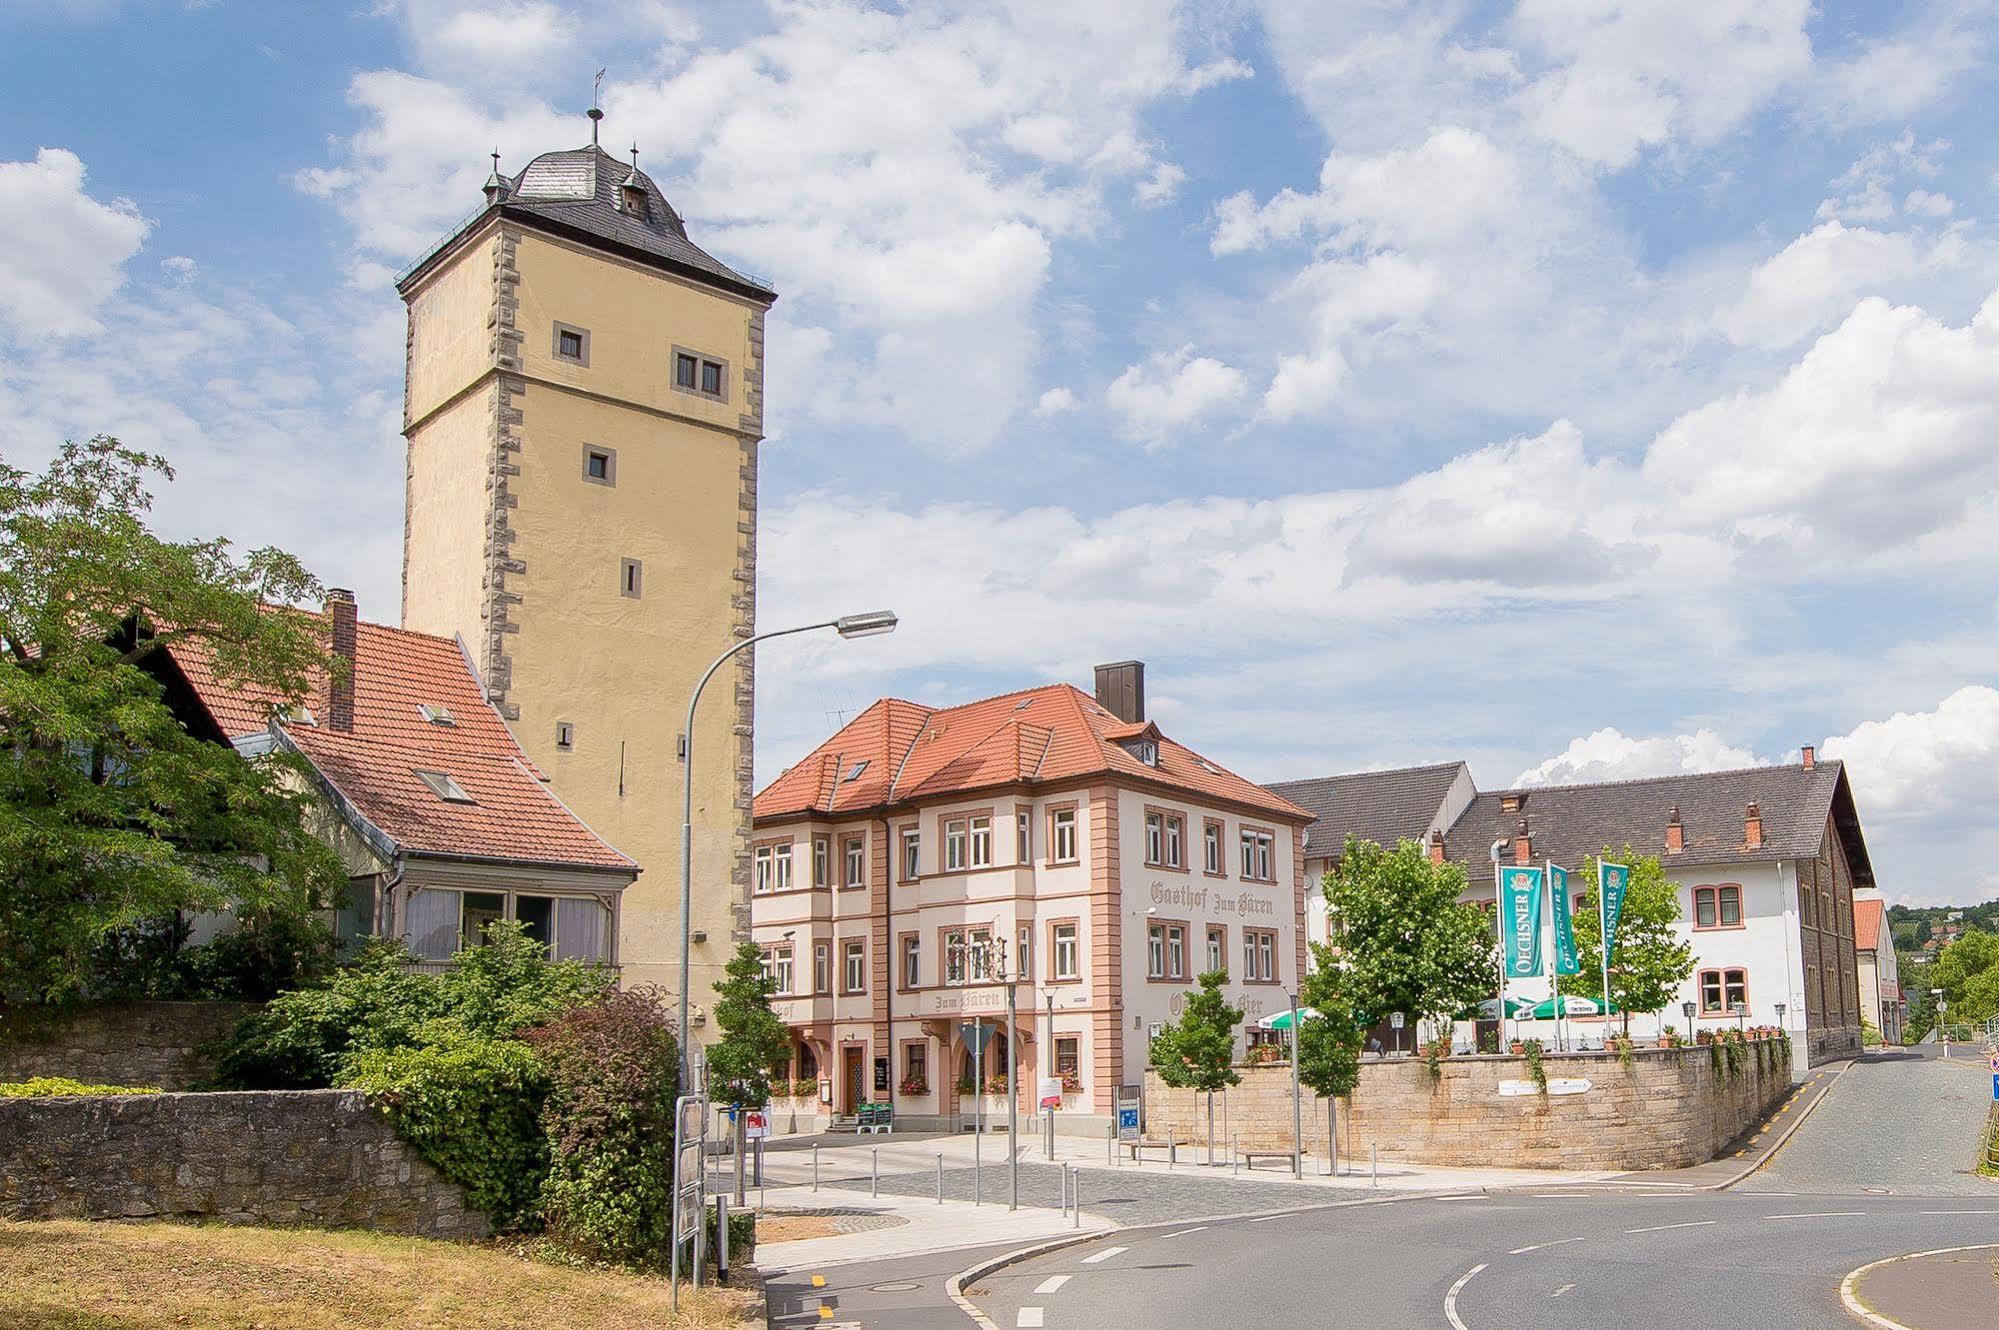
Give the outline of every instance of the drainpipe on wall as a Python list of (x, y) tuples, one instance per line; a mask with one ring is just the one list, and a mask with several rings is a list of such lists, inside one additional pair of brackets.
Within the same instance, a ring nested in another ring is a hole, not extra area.
[(405, 865), (402, 856), (398, 855), (392, 862), (392, 871), (385, 882), (379, 874), (376, 879), (374, 916), (377, 937), (392, 938), (397, 936), (393, 915), (395, 890), (403, 883)]

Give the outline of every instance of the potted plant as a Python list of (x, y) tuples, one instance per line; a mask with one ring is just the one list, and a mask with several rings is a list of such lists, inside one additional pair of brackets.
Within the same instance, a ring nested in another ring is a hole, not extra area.
[(1452, 1051), (1452, 1044), (1448, 1036), (1430, 1039), (1425, 1045), (1425, 1054), (1432, 1060), (1439, 1060), (1450, 1056)]
[(1061, 1073), (1061, 1086), (1064, 1094), (1076, 1094), (1081, 1092), (1082, 1086), (1079, 1073), (1072, 1071)]
[(1526, 1049), (1526, 1041), (1519, 1038), (1513, 1038), (1508, 1045), (1508, 1051), (1512, 1054), (1517, 1056), (1525, 1053)]
[(906, 1076), (900, 1083), (898, 1089), (900, 1094), (912, 1097), (918, 1097), (928, 1095), (929, 1091), (926, 1078), (919, 1076)]
[(1696, 1035), (1696, 1044), (1703, 1046), (1714, 1043), (1714, 1032), (1708, 1029), (1700, 1029)]

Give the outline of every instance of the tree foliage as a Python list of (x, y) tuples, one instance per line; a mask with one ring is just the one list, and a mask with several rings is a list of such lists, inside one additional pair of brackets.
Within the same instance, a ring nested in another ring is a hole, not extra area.
[(1186, 997), (1179, 1019), (1163, 1029), (1150, 1045), (1150, 1063), (1168, 1087), (1189, 1088), (1210, 1093), (1240, 1083), (1240, 1076), (1233, 1069), (1234, 1027), (1242, 1022), (1244, 1014), (1226, 999), (1221, 990), (1228, 980), (1226, 972), (1218, 970), (1199, 975), (1196, 989)]
[(90, 990), (92, 952), (108, 934), (188, 911), (228, 909), (303, 914), (345, 885), (338, 860), (306, 827), (306, 797), (284, 775), (296, 760), (277, 755), (253, 760), (184, 728), (167, 704), (159, 652), (169, 643), (198, 643), (225, 681), (254, 684), (285, 699), (302, 699), (323, 659), (314, 618), (264, 609), (317, 598), (318, 584), (291, 555), (263, 548), (240, 558), (225, 540), (167, 542), (148, 529), (149, 480), (172, 475), (164, 461), (103, 437), (66, 445), (39, 476), (0, 462), (0, 1000), (48, 1002), (78, 997)]
[[(1953, 1024), (1960, 1022), (1981, 1023), (1999, 1013), (1999, 936), (1981, 931), (1967, 931), (1939, 951), (1937, 958), (1927, 969), (1927, 986), (1942, 989), (1946, 1007), (1945, 1018)], [(1936, 1015), (1933, 998), (1930, 1003), (1929, 1020), (1934, 1023)]]
[(1340, 963), (1350, 1014), (1364, 1030), (1397, 1010), (1416, 1020), (1447, 1020), (1493, 994), (1497, 983), (1496, 941), (1491, 921), (1476, 905), (1458, 900), (1467, 885), (1462, 868), (1454, 863), (1432, 864), (1423, 846), (1407, 838), (1390, 850), (1368, 840), (1349, 837), (1339, 869), (1326, 875), (1324, 886), (1333, 937), (1330, 955)]
[(790, 1033), (770, 1004), (776, 981), (765, 972), (761, 951), (752, 943), (744, 942), (726, 964), (724, 981), (716, 985), (715, 1019), (722, 1036), (708, 1051), (709, 1093), (715, 1102), (759, 1108), (769, 1102), (773, 1068), (788, 1062)]
[(1574, 932), (1580, 960), (1580, 974), (1558, 977), (1562, 994), (1598, 996), (1602, 989), (1598, 860), (1629, 865), (1631, 873), (1617, 929), (1610, 976), (1611, 998), (1624, 1011), (1627, 1030), (1631, 1012), (1659, 1013), (1672, 1001), (1696, 965), (1691, 944), (1678, 939), (1672, 927), (1681, 917), (1678, 893), (1656, 857), (1641, 855), (1628, 845), (1618, 854), (1608, 849), (1585, 860), (1571, 880), (1571, 889), (1582, 887), (1587, 901), (1574, 915)]
[(1314, 942), (1315, 967), (1301, 985), (1300, 1003), (1320, 1013), (1317, 1018), (1304, 1020), (1298, 1033), (1299, 1073), (1301, 1082), (1323, 1098), (1335, 1098), (1351, 1094), (1357, 1084), (1361, 1049), (1368, 1027), (1358, 1019), (1343, 959), (1328, 945)]

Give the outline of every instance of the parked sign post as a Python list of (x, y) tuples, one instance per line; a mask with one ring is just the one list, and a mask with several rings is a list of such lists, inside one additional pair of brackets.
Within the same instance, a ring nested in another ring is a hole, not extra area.
[(706, 1095), (684, 1095), (677, 1098), (675, 1111), (676, 1141), (672, 1190), (671, 1274), (673, 1306), (678, 1307), (683, 1244), (692, 1241), (692, 1280), (698, 1287), (704, 1253), (706, 1136), (709, 1113)]

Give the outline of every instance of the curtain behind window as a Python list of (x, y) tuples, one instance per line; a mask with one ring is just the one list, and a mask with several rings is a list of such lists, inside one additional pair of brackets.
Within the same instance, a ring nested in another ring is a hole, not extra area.
[(606, 940), (608, 913), (596, 899), (556, 898), (556, 958), (602, 962), (608, 959)]
[(459, 951), (461, 892), (421, 887), (413, 893), (408, 901), (404, 940), (419, 959), (435, 961), (448, 960)]

